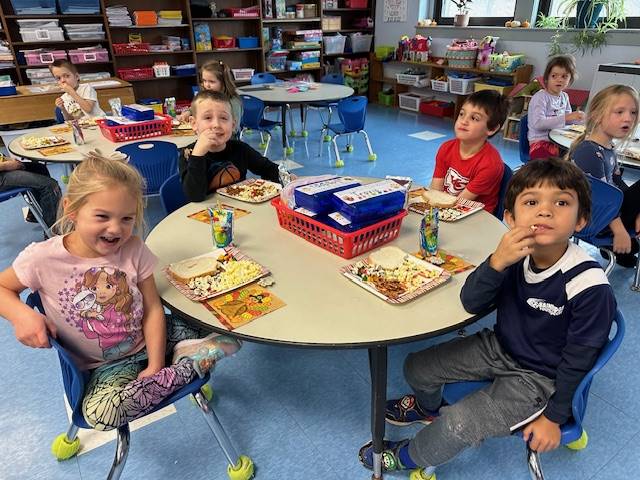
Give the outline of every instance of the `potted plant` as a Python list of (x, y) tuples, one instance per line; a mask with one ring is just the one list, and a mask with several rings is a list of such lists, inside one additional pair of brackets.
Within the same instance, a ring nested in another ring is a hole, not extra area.
[(473, 0), (450, 0), (458, 9), (458, 13), (454, 17), (454, 26), (464, 27), (468, 26), (469, 20), (469, 11), (468, 6)]

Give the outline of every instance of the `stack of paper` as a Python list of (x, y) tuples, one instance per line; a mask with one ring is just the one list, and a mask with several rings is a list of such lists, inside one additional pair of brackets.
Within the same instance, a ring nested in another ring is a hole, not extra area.
[(116, 6), (107, 7), (106, 11), (110, 26), (131, 26), (133, 23), (129, 14), (127, 7), (122, 5)]
[(170, 26), (177, 25), (182, 25), (182, 12), (178, 10), (162, 10), (158, 12), (158, 25)]

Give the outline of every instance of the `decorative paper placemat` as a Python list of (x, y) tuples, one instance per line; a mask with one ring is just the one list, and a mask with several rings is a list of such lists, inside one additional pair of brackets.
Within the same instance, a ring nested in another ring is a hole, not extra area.
[(233, 330), (286, 305), (282, 300), (271, 292), (260, 286), (255, 283), (228, 293), (219, 297), (202, 302), (205, 307), (229, 330)]
[(47, 156), (51, 156), (60, 154), (65, 153), (71, 152), (75, 149), (70, 145), (59, 145), (61, 146), (56, 146), (44, 148), (40, 149), (39, 151), (42, 155)]
[[(223, 209), (232, 210), (233, 212), (233, 217), (234, 221), (239, 219), (251, 213), (250, 211), (222, 203), (220, 205)], [(189, 218), (205, 223), (210, 224), (210, 218), (207, 210), (204, 209), (187, 216)]]
[(424, 258), (420, 252), (413, 253), (415, 257), (425, 260), (442, 268), (446, 271), (452, 274), (460, 273), (470, 269), (475, 268), (475, 266), (462, 258), (441, 249), (439, 249), (435, 256)]
[(50, 131), (55, 134), (57, 134), (68, 133), (72, 131), (72, 127), (70, 125), (66, 124), (60, 124), (62, 125), (57, 125), (50, 128)]

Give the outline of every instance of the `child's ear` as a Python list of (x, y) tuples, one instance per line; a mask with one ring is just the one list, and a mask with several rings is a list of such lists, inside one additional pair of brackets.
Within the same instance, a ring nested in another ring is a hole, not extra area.
[(68, 213), (67, 215), (67, 210), (69, 206), (70, 202), (68, 198), (64, 197), (62, 200), (63, 213), (68, 216), (68, 218), (72, 220), (73, 221), (75, 221), (76, 215), (77, 217), (76, 212)]
[(587, 224), (588, 224), (588, 220), (584, 218), (580, 217), (582, 218), (579, 218), (574, 229), (575, 232), (579, 232), (583, 229), (584, 229)]
[(191, 127), (195, 132), (195, 126), (196, 120), (194, 115), (192, 113), (189, 117), (189, 122)]
[(505, 223), (510, 227), (508, 228), (513, 229), (515, 225), (515, 219), (511, 212), (507, 210), (504, 210), (504, 212), (503, 216)]

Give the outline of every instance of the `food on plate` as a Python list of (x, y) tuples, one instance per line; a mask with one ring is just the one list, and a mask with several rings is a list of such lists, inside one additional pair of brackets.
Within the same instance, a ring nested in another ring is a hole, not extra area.
[(280, 189), (279, 185), (275, 183), (260, 179), (255, 180), (251, 179), (232, 185), (231, 185), (219, 190), (219, 192), (238, 199), (250, 201), (258, 201), (262, 199), (269, 198), (277, 195)]
[(205, 256), (189, 259), (169, 265), (169, 271), (174, 278), (179, 281), (187, 284), (196, 278), (215, 274), (219, 270), (220, 265), (214, 258)]
[(214, 275), (209, 275), (205, 274), (191, 279), (186, 283), (196, 296), (203, 297), (207, 296), (213, 293), (231, 289), (247, 283), (260, 276), (262, 272), (262, 267), (258, 264), (250, 260), (231, 260), (223, 265), (223, 270)]
[(400, 267), (402, 264), (407, 254), (404, 251), (397, 247), (389, 246), (378, 249), (369, 255), (369, 261), (374, 264), (378, 265), (386, 270), (392, 270)]
[(26, 136), (21, 139), (22, 146), (26, 149), (35, 149), (64, 144), (68, 143), (68, 141), (61, 137), (53, 135), (55, 136), (46, 136), (42, 137), (30, 136)]
[(457, 197), (451, 195), (445, 192), (437, 190), (428, 190), (423, 192), (422, 191), (422, 196), (427, 203), (434, 207), (439, 207), (444, 208), (451, 207), (457, 203)]

